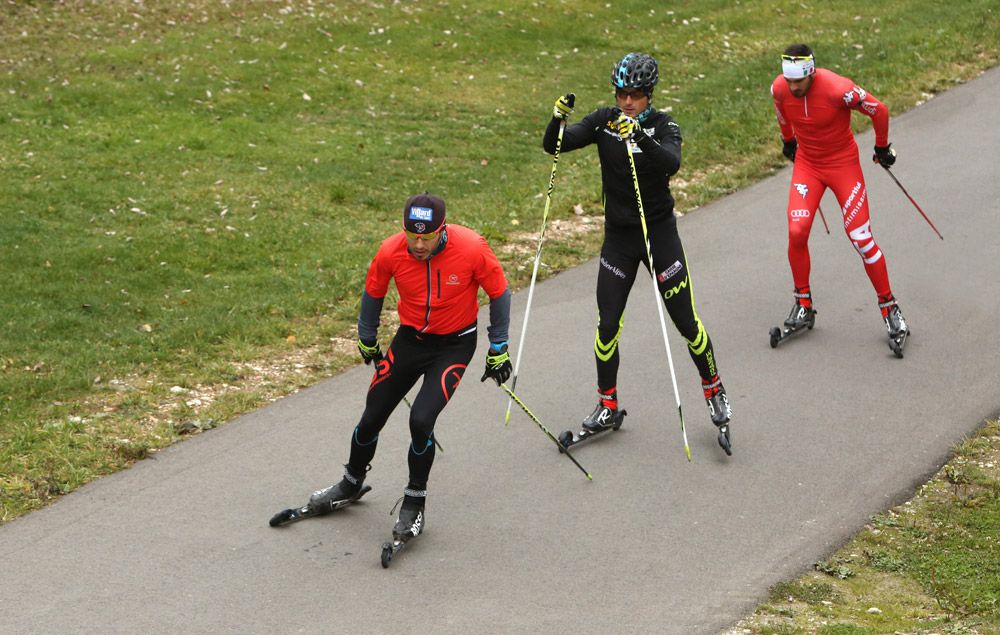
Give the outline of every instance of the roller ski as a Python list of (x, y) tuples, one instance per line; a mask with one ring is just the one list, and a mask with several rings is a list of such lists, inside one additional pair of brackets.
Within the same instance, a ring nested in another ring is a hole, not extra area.
[(563, 431), (558, 438), (561, 451), (586, 440), (609, 431), (615, 431), (620, 428), (627, 413), (624, 409), (611, 408), (599, 402), (594, 411), (582, 422), (581, 429), (575, 433), (571, 430)]
[(897, 358), (903, 358), (905, 345), (910, 333), (909, 328), (899, 308), (894, 299), (890, 299), (887, 306), (882, 305), (886, 303), (880, 303), (880, 307), (887, 311), (883, 319), (887, 329), (889, 340), (889, 346)]
[(357, 479), (346, 473), (344, 477), (339, 483), (322, 490), (317, 491), (312, 494), (308, 503), (302, 507), (286, 509), (274, 515), (269, 522), (270, 527), (280, 527), (312, 517), (326, 515), (356, 502), (373, 488), (363, 484), (363, 479)]
[(422, 533), (425, 519), (424, 512), (424, 498), (405, 495), (400, 510), (396, 523), (392, 531), (392, 540), (383, 544), (381, 550), (381, 564), (383, 568), (387, 568), (395, 556), (401, 551), (414, 539)]
[(715, 381), (710, 383), (703, 382), (703, 388), (712, 421), (718, 430), (718, 443), (728, 457), (732, 455), (732, 450), (729, 426), (729, 422), (732, 416), (732, 411), (725, 390), (717, 376)]
[(784, 322), (783, 327), (774, 327), (769, 331), (771, 348), (775, 348), (782, 342), (806, 330), (810, 330), (814, 327), (816, 311), (811, 305), (805, 306), (799, 301), (803, 299), (811, 299), (808, 293), (803, 294), (796, 292), (795, 296), (796, 300), (788, 317)]

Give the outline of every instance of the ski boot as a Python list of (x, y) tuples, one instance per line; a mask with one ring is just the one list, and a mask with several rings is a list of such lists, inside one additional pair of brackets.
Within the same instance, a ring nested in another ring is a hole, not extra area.
[(308, 503), (302, 507), (286, 509), (274, 515), (269, 521), (270, 527), (278, 527), (311, 517), (325, 515), (355, 502), (371, 490), (370, 486), (364, 484), (364, 477), (358, 478), (351, 474), (349, 470), (345, 469), (344, 477), (341, 481), (334, 485), (315, 492), (311, 495)]
[(720, 379), (716, 376), (714, 381), (710, 383), (703, 381), (703, 388), (712, 421), (718, 430), (718, 443), (728, 456), (732, 456), (732, 451), (729, 427), (729, 422), (732, 416), (732, 412), (727, 395)]
[[(770, 330), (770, 347), (775, 348), (784, 340), (807, 329), (812, 329), (814, 325), (816, 312), (811, 303), (811, 294), (807, 291), (802, 293), (798, 288), (794, 294), (795, 302), (782, 328), (774, 327)], [(803, 299), (808, 300), (808, 306), (801, 304)]]
[(885, 302), (880, 302), (879, 306), (885, 312), (883, 319), (887, 329), (889, 340), (889, 346), (897, 358), (903, 358), (906, 341), (910, 333), (909, 328), (895, 299), (890, 296)]
[[(587, 439), (611, 430), (619, 430), (628, 411), (606, 405), (606, 399), (601, 399), (592, 413), (582, 421), (581, 429), (575, 433), (570, 430), (562, 432), (558, 438), (562, 450), (568, 448)], [(612, 400), (617, 406), (617, 397)]]
[(383, 568), (387, 568), (393, 557), (401, 551), (409, 541), (420, 535), (424, 528), (424, 507), (426, 491), (417, 491), (409, 489), (404, 490), (404, 496), (397, 503), (402, 502), (397, 519), (392, 531), (392, 542), (386, 542), (382, 545), (381, 562)]

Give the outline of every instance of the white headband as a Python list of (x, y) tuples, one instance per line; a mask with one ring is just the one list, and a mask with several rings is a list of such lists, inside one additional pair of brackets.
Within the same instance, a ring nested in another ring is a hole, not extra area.
[(802, 57), (791, 59), (784, 57), (782, 59), (782, 71), (785, 78), (796, 80), (805, 78), (815, 73), (815, 61), (813, 56), (802, 58)]

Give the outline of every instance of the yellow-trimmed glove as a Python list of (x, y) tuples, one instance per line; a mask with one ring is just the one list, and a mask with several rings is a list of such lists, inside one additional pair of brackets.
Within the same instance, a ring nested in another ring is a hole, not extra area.
[(575, 94), (569, 93), (556, 99), (553, 109), (553, 117), (559, 119), (566, 120), (574, 110), (575, 98)]
[(508, 347), (506, 342), (499, 343), (491, 344), (486, 359), (486, 368), (481, 380), (482, 383), (488, 378), (494, 379), (499, 387), (511, 376), (512, 368), (508, 351)]
[(637, 135), (644, 134), (638, 120), (623, 113), (612, 123), (612, 129), (614, 129), (623, 140), (630, 140), (637, 141)]
[(359, 338), (357, 343), (358, 349), (366, 365), (371, 364), (372, 360), (377, 362), (382, 359), (383, 354), (376, 339), (371, 345), (367, 344)]

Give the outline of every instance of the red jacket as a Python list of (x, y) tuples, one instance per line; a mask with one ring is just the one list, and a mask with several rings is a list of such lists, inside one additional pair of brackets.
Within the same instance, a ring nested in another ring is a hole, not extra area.
[(872, 119), (876, 146), (888, 146), (888, 132), (889, 112), (885, 105), (849, 79), (825, 69), (816, 69), (811, 87), (804, 97), (798, 99), (790, 93), (786, 80), (780, 75), (772, 82), (771, 91), (783, 140), (788, 141), (794, 137), (798, 142), (796, 158), (802, 157), (812, 164), (836, 163), (849, 160), (856, 161), (858, 152), (850, 124), (851, 110), (858, 110)]
[(397, 308), (401, 324), (413, 327), (421, 332), (443, 335), (453, 333), (475, 322), (478, 314), (478, 290), (481, 286), (491, 299), (499, 297), (507, 287), (507, 282), (498, 260), (483, 237), (473, 230), (459, 225), (449, 224), (446, 228), (447, 240), (443, 249), (426, 261), (419, 261), (409, 253), (405, 235), (402, 231), (384, 240), (369, 267), (365, 285), (366, 293), (377, 300), (386, 296), (390, 279), (394, 279), (400, 298)]

